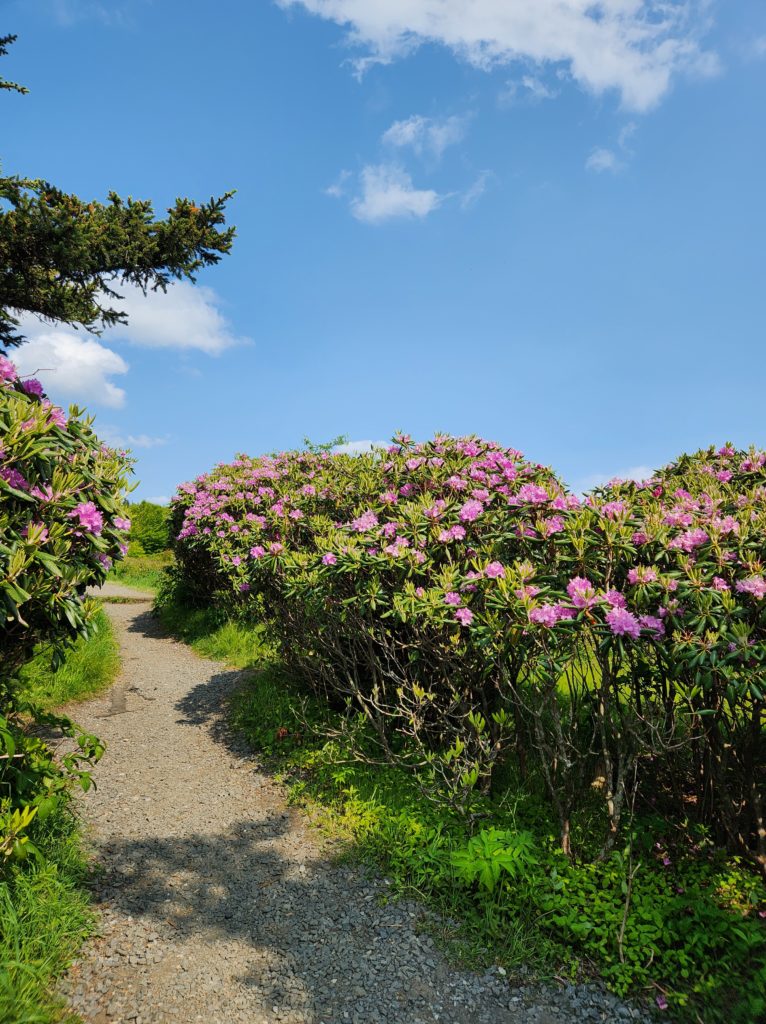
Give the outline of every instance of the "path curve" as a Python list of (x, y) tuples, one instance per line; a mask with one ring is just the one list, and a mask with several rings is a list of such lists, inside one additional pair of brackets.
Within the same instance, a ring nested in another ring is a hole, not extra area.
[(491, 1024), (546, 1024), (639, 1019), (638, 1013), (589, 988), (514, 991), (496, 969), (480, 975), (452, 969), (418, 927), (421, 910), (406, 902), (379, 903), (386, 890), (385, 880), (367, 878), (361, 869), (335, 864), (327, 841), (285, 802), (285, 795), (227, 730), (224, 715), (226, 696), (241, 682), (241, 673), (202, 658), (164, 634), (151, 614), (150, 595), (107, 584), (102, 596), (133, 597), (131, 602), (104, 605), (117, 630), (124, 670), (110, 692), (73, 710), (78, 721), (107, 740), (107, 754), (96, 770), (98, 788), (81, 799), (100, 869), (93, 894), (101, 917), (100, 933), (66, 976), (62, 991), (87, 1024), (187, 1024), (214, 1021), (223, 1024)]

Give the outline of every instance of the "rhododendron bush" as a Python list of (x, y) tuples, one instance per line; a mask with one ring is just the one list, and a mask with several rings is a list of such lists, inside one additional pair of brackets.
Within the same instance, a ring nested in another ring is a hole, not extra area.
[(470, 806), (472, 793), (489, 788), (496, 764), (504, 761), (543, 783), (559, 820), (562, 844), (568, 851), (573, 819), (596, 798), (604, 804), (604, 851), (614, 843), (626, 805), (640, 793), (715, 826), (727, 841), (766, 866), (761, 800), (763, 766), (764, 542), (766, 480), (762, 454), (724, 449), (684, 457), (644, 484), (614, 482), (579, 500), (548, 469), (525, 460), (520, 453), (477, 438), (438, 437), (420, 445), (401, 435), (388, 450), (355, 456), (310, 450), (236, 461), (181, 487), (173, 503), (179, 586), (189, 598), (268, 619), (288, 662), (336, 707), (349, 709), (388, 758), (417, 767), (422, 777), (441, 780), (456, 803)]
[[(86, 588), (104, 581), (113, 560), (122, 557), (129, 522), (124, 517), (122, 491), (130, 463), (102, 445), (76, 409), (69, 416), (48, 401), (37, 379), (20, 380), (13, 364), (0, 354), (0, 605), (3, 611), (0, 632), (0, 761), (0, 798), (23, 802), (37, 795), (40, 778), (47, 778), (46, 793), (55, 789), (58, 772), (41, 741), (27, 737), (23, 718), (34, 710), (22, 706), (15, 693), (13, 677), (39, 644), (51, 647), (55, 655), (79, 635), (87, 635), (96, 606), (84, 596)], [(80, 735), (81, 754), (87, 761), (99, 747), (94, 738)], [(69, 720), (59, 719), (57, 724), (72, 734), (75, 730)], [(66, 765), (75, 770), (79, 761), (72, 755)]]

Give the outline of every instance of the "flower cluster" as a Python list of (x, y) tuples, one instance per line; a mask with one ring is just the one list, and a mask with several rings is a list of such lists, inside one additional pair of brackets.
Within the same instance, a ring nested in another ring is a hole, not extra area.
[(13, 362), (0, 354), (0, 601), (3, 606), (3, 625), (0, 629), (0, 684), (4, 684), (28, 657), (36, 642), (58, 646), (87, 629), (91, 612), (83, 596), (86, 587), (102, 582), (114, 561), (123, 557), (130, 523), (122, 514), (123, 488), (130, 465), (127, 460), (103, 446), (85, 421), (67, 414), (46, 398), (39, 380), (20, 378)]

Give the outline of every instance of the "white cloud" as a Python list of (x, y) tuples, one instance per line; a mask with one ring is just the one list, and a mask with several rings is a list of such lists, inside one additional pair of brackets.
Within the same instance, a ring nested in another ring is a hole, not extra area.
[(368, 54), (355, 63), (361, 72), (372, 62), (386, 63), (412, 52), (425, 43), (441, 44), (476, 66), (486, 69), (520, 60), (565, 66), (575, 81), (596, 95), (615, 88), (621, 95), (624, 106), (643, 111), (656, 104), (667, 91), (674, 76), (685, 71), (708, 76), (718, 70), (716, 57), (701, 50), (699, 39), (708, 26), (707, 0), (496, 0), (342, 0), (276, 0), (284, 9), (298, 5), (347, 29), (350, 44), (367, 48)]
[(361, 195), (352, 200), (351, 207), (353, 215), (358, 219), (365, 222), (375, 224), (394, 218), (409, 218), (422, 219), (439, 206), (444, 197), (433, 190), (423, 190), (415, 188), (409, 174), (396, 164), (367, 165), (361, 172)]
[(127, 373), (129, 367), (121, 356), (105, 347), (89, 335), (66, 328), (53, 328), (42, 324), (33, 318), (24, 318), (22, 330), (29, 340), (13, 352), (13, 359), (22, 374), (38, 376), (53, 399), (59, 401), (65, 398), (79, 403), (87, 401), (113, 408), (121, 408), (125, 402), (125, 391), (114, 384), (110, 377)]
[(460, 206), (462, 210), (470, 209), (486, 191), (488, 182), (492, 176), (492, 172), (486, 170), (481, 172), (473, 183), (462, 195), (460, 199)]
[(344, 196), (346, 192), (348, 179), (352, 176), (350, 170), (342, 170), (335, 182), (323, 190), (324, 194), (333, 198), (340, 198)]
[(154, 496), (142, 499), (152, 504), (163, 505), (169, 505), (171, 500), (169, 496), (162, 495), (158, 496)]
[(559, 92), (548, 85), (538, 76), (526, 74), (519, 80), (509, 80), (498, 98), (501, 106), (511, 106), (517, 103), (525, 102), (532, 103), (539, 102), (543, 100), (556, 98)]
[(615, 479), (624, 480), (644, 481), (653, 478), (655, 471), (654, 467), (644, 465), (638, 465), (612, 473), (594, 473), (586, 476), (576, 481), (572, 488), (575, 493), (582, 494), (586, 493), (597, 487), (604, 485)]
[(407, 119), (394, 122), (382, 136), (383, 144), (398, 148), (411, 147), (418, 155), (431, 154), (438, 160), (449, 146), (459, 143), (465, 136), (467, 119), (456, 115), (441, 119), (434, 119), (418, 115), (413, 115)]
[(231, 326), (218, 308), (220, 299), (212, 289), (185, 281), (168, 284), (167, 292), (149, 291), (145, 296), (138, 286), (120, 284), (113, 287), (123, 298), (119, 300), (107, 300), (108, 304), (128, 314), (128, 324), (115, 326), (104, 333), (106, 338), (120, 338), (141, 346), (199, 350), (216, 356), (229, 347), (248, 340), (235, 335)]
[(356, 441), (351, 441), (337, 446), (332, 450), (339, 454), (357, 454), (369, 452), (376, 449), (384, 449), (388, 447), (389, 442), (369, 440), (360, 440)]
[(585, 163), (586, 169), (599, 173), (607, 171), (615, 173), (624, 169), (627, 160), (633, 156), (633, 152), (630, 146), (630, 142), (637, 129), (637, 125), (633, 120), (623, 126), (618, 135), (616, 149), (611, 149), (604, 147), (596, 147), (590, 154)]
[(99, 436), (112, 447), (122, 449), (133, 449), (137, 448), (148, 449), (164, 446), (171, 440), (169, 436), (156, 437), (143, 433), (137, 435), (129, 434), (123, 434), (119, 429), (109, 425), (101, 425), (98, 430)]
[(614, 151), (603, 147), (598, 147), (591, 152), (586, 161), (585, 165), (587, 169), (598, 173), (602, 173), (606, 171), (615, 172), (622, 168), (622, 164)]

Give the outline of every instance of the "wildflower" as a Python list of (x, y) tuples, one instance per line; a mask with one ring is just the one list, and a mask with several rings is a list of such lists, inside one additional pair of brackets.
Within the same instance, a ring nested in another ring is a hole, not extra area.
[(423, 587), (419, 586), (415, 588), (415, 595), (420, 598), (424, 597), (425, 595), (425, 591)]
[(529, 610), (528, 614), (529, 622), (545, 626), (549, 628), (555, 625), (559, 618), (557, 607), (551, 604), (544, 604)]
[(643, 615), (639, 617), (639, 621), (642, 628), (654, 633), (657, 637), (665, 635), (665, 628), (664, 623), (661, 618), (649, 615)]
[(473, 620), (473, 613), (467, 608), (460, 608), (455, 611), (455, 618), (461, 625), (468, 626)]
[(79, 519), (78, 525), (97, 536), (101, 533), (103, 526), (103, 515), (97, 508), (93, 502), (86, 502), (78, 505), (69, 513), (69, 517)]
[(615, 519), (625, 511), (626, 505), (621, 501), (606, 502), (601, 508), (601, 513), (608, 518)]
[(454, 592), (447, 592), (444, 597), (444, 603), (450, 605), (459, 605), (462, 603), (462, 599), (459, 593), (452, 591)]
[(630, 569), (628, 573), (628, 582), (633, 585), (638, 584), (645, 584), (657, 581), (657, 573), (652, 567), (638, 566), (640, 567)]
[(612, 608), (605, 616), (606, 621), (614, 635), (628, 635), (637, 640), (640, 635), (640, 624), (635, 615), (623, 608)]
[(14, 364), (0, 353), (0, 382), (4, 382), (13, 383), (19, 378)]
[(322, 560), (323, 565), (335, 565), (337, 561), (337, 557), (334, 553), (328, 552), (323, 555)]
[(541, 504), (549, 501), (550, 498), (545, 488), (534, 484), (524, 484), (519, 489), (517, 497), (522, 502), (527, 502), (533, 504)]
[(592, 584), (587, 578), (579, 577), (572, 578), (567, 587), (567, 592), (574, 606), (582, 609), (591, 607), (596, 601), (596, 593)]
[(738, 581), (735, 585), (736, 591), (742, 593), (748, 593), (754, 596), (757, 600), (761, 600), (766, 594), (766, 583), (762, 576), (754, 576), (742, 581)]
[(360, 516), (351, 523), (351, 528), (357, 532), (366, 532), (378, 526), (378, 519), (374, 512), (367, 510)]
[(297, 508), (290, 510), (289, 517), (294, 520), (299, 520), (304, 518), (304, 514), (302, 510)]
[(714, 576), (712, 582), (713, 588), (719, 591), (730, 591), (730, 586), (725, 580), (718, 576)]
[(493, 561), (487, 565), (484, 571), (485, 576), (492, 579), (505, 577), (505, 568), (499, 561)]
[(259, 559), (265, 556), (266, 552), (264, 546), (256, 545), (250, 549), (250, 556), (254, 559)]
[(660, 1010), (664, 1010), (668, 1008), (668, 1003), (664, 995), (661, 994), (656, 997), (656, 1004)]
[(480, 514), (484, 511), (484, 507), (482, 503), (474, 499), (470, 499), (463, 504), (460, 509), (458, 515), (462, 522), (471, 522), (476, 520)]
[(43, 386), (39, 380), (35, 378), (31, 378), (22, 382), (22, 387), (26, 393), (42, 398), (44, 394)]
[(564, 528), (564, 521), (561, 516), (553, 516), (547, 519), (543, 519), (538, 525), (540, 533), (544, 536), (547, 537), (562, 531)]

